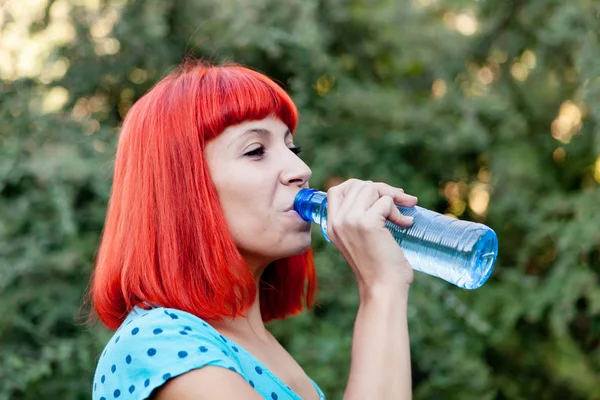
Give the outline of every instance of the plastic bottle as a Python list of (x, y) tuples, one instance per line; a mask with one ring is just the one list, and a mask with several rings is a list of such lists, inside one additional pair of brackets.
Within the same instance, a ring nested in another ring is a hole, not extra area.
[[(404, 229), (388, 220), (386, 226), (400, 246), (413, 269), (438, 277), (464, 289), (475, 289), (483, 285), (490, 275), (496, 261), (498, 250), (497, 236), (493, 230), (483, 224), (459, 220), (416, 206), (412, 207), (397, 206), (401, 213), (414, 218), (413, 226)], [(301, 189), (294, 200), (294, 210), (304, 219), (320, 225), (322, 234), (328, 242), (332, 242), (327, 235), (327, 200), (326, 193), (312, 189)]]

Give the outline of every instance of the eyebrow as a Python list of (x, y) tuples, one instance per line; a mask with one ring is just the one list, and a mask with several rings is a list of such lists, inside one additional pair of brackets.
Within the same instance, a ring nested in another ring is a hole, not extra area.
[[(272, 135), (272, 132), (270, 130), (262, 128), (253, 128), (246, 131), (233, 140), (229, 143), (228, 148), (229, 148), (237, 141), (243, 138), (253, 134), (260, 134), (258, 135), (267, 137)], [(291, 132), (289, 128), (288, 128), (284, 135), (284, 139), (291, 135)]]

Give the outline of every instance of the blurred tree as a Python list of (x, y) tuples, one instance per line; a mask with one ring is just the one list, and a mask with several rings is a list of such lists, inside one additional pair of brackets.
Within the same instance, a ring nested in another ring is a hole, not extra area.
[[(291, 92), (302, 113), (296, 141), (306, 149), (304, 158), (313, 170), (312, 186), (324, 189), (350, 177), (385, 181), (419, 196), (421, 206), (491, 226), (499, 234), (500, 259), (489, 282), (474, 293), (418, 273), (410, 297), (410, 321), (415, 399), (600, 399), (600, 289), (597, 284), (600, 267), (600, 84), (599, 3), (588, 0), (414, 0), (410, 2), (354, 0), (304, 1), (244, 0), (104, 0), (7, 0), (0, 11), (0, 399), (89, 399), (95, 362), (110, 333), (103, 328), (85, 329), (78, 320), (110, 192), (111, 167), (120, 122), (132, 104), (187, 54), (215, 61), (229, 60), (249, 65), (277, 79)], [(339, 253), (313, 231), (321, 289), (316, 310), (269, 327), (331, 398), (340, 398), (347, 379), (353, 323), (358, 301), (354, 279)]]

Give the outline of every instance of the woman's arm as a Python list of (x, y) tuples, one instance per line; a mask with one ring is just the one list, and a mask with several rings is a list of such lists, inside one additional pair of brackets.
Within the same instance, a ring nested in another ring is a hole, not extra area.
[(327, 191), (328, 213), (327, 228), (328, 236), (348, 262), (357, 279), (360, 296), (360, 304), (355, 323), (350, 374), (344, 400), (364, 399), (412, 399), (410, 353), (407, 314), (407, 302), (410, 284), (413, 280), (413, 270), (400, 247), (386, 226), (387, 219), (403, 227), (412, 226), (412, 219), (401, 214), (398, 205), (413, 207), (418, 198), (406, 194), (402, 189), (392, 187), (386, 184), (351, 179)]
[(411, 372), (409, 338), (407, 319), (407, 304), (409, 285), (401, 282), (389, 282), (376, 287), (361, 291), (361, 299), (355, 323), (352, 350), (352, 358), (349, 378), (343, 400), (366, 399), (392, 399), (407, 400), (412, 398)]

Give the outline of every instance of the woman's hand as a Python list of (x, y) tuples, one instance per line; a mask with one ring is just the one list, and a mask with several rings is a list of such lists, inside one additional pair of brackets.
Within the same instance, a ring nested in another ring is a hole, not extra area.
[(417, 203), (417, 198), (407, 194), (401, 189), (382, 183), (351, 179), (327, 190), (328, 210), (327, 235), (342, 254), (356, 275), (361, 292), (371, 289), (375, 286), (404, 284), (409, 285), (413, 282), (413, 270), (406, 259), (401, 249), (385, 225), (387, 219), (402, 227), (411, 227), (413, 218), (402, 215), (396, 205), (411, 207)]

